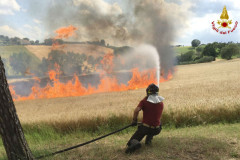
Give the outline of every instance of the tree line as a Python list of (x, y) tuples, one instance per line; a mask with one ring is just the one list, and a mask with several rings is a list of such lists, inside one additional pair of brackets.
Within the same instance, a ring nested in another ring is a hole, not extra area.
[(22, 39), (18, 37), (9, 38), (8, 36), (0, 35), (0, 46), (11, 45), (37, 45), (41, 44), (39, 42), (39, 40), (34, 40), (36, 41), (32, 40), (28, 39), (30, 38), (22, 38)]
[(233, 58), (234, 56), (238, 58), (240, 58), (240, 48), (238, 43), (229, 42), (227, 43), (217, 42), (209, 43), (205, 45), (199, 45), (201, 44), (200, 40), (194, 39), (191, 43), (193, 48), (192, 50), (185, 53), (181, 53), (180, 55), (177, 55), (177, 64), (185, 64), (198, 63), (209, 62), (213, 61), (217, 58), (220, 58), (229, 60)]
[(0, 46), (17, 45), (52, 45), (53, 43), (62, 44), (91, 44), (103, 46), (109, 46), (109, 44), (106, 44), (106, 43), (104, 39), (94, 41), (78, 42), (68, 42), (61, 40), (63, 39), (58, 39), (50, 38), (44, 39), (44, 40), (41, 44), (39, 40), (31, 40), (28, 38), (22, 38), (22, 39), (18, 37), (14, 37), (10, 38), (8, 36), (0, 35)]
[[(80, 54), (72, 52), (68, 52), (66, 53), (62, 51), (58, 50), (53, 50), (49, 53), (47, 58), (44, 57), (35, 67), (30, 68), (29, 65), (33, 60), (33, 57), (25, 52), (16, 53), (11, 55), (9, 58), (9, 62), (10, 66), (15, 73), (15, 75), (22, 76), (46, 76), (49, 70), (55, 69), (56, 68), (56, 64), (60, 67), (61, 75), (69, 75), (78, 74), (76, 75), (86, 74), (90, 73), (95, 70), (95, 65), (100, 63), (103, 57), (100, 57), (102, 56), (96, 58), (92, 56), (93, 55), (88, 56), (84, 53)], [(6, 61), (6, 59), (3, 60)]]

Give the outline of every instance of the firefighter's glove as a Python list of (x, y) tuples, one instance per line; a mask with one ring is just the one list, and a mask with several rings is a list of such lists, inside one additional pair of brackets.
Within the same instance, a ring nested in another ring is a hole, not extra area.
[(132, 123), (130, 124), (133, 126), (137, 126), (137, 119), (133, 119)]

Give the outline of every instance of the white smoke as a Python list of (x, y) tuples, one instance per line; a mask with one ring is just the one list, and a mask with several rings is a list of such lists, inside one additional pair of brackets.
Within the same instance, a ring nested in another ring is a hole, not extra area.
[[(136, 67), (140, 69), (141, 70), (143, 70), (155, 68), (156, 70), (156, 76), (157, 80), (156, 83), (159, 87), (160, 77), (160, 58), (157, 49), (153, 46), (149, 44), (141, 44), (143, 45), (136, 46), (133, 50), (129, 52), (124, 54), (125, 55), (121, 57), (125, 64), (125, 66), (132, 66), (129, 68), (134, 68)], [(122, 65), (121, 68), (122, 69), (123, 69)]]
[(94, 41), (103, 39), (111, 45), (116, 46), (128, 45), (129, 46), (137, 45), (145, 43), (153, 45), (157, 50), (161, 58), (161, 66), (165, 73), (172, 71), (174, 63), (174, 52), (170, 46), (176, 38), (178, 34), (182, 34), (183, 30), (189, 26), (186, 23), (188, 15), (188, 11), (192, 4), (186, 0), (182, 0), (178, 3), (169, 2), (162, 0), (125, 0), (121, 1), (121, 6), (125, 6), (124, 8), (120, 8), (120, 4), (116, 3), (110, 4), (103, 0), (62, 0), (62, 1), (49, 6), (46, 11), (46, 15), (43, 21), (43, 23), (48, 31), (52, 33), (60, 27), (72, 25), (78, 27), (76, 40), (81, 41)]
[[(147, 60), (148, 58), (148, 63), (152, 63), (155, 67), (153, 68), (156, 68), (156, 73), (157, 81), (156, 83), (159, 87), (160, 77), (160, 58), (156, 48), (154, 46), (146, 44), (143, 44), (135, 48), (134, 53), (137, 56), (142, 56), (146, 58)], [(141, 63), (140, 61), (139, 63)]]

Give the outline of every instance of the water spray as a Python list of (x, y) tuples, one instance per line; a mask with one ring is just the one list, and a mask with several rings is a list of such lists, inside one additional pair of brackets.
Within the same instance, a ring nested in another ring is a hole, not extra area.
[(146, 57), (152, 61), (153, 61), (154, 64), (153, 64), (156, 69), (156, 77), (157, 81), (156, 83), (159, 88), (160, 78), (160, 59), (157, 49), (153, 46), (148, 44), (144, 44), (142, 45), (141, 45), (135, 48), (134, 53), (136, 53), (138, 55)]

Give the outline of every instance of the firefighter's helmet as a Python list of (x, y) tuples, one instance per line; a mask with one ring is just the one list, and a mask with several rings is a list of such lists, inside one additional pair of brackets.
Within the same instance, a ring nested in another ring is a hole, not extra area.
[(159, 90), (158, 86), (156, 86), (156, 85), (152, 83), (152, 84), (149, 85), (146, 90), (147, 96), (154, 94), (158, 94)]

